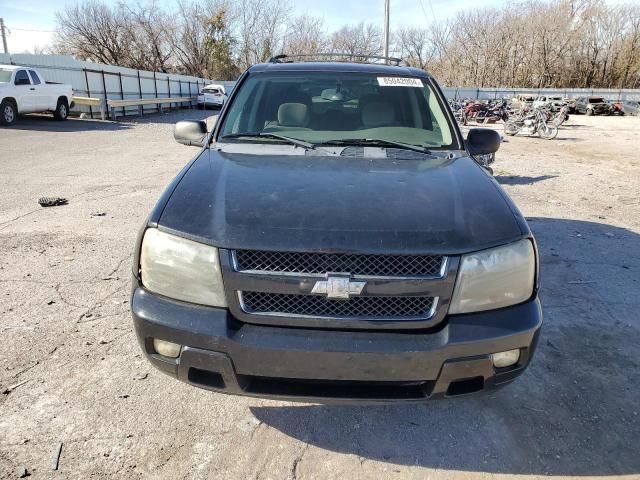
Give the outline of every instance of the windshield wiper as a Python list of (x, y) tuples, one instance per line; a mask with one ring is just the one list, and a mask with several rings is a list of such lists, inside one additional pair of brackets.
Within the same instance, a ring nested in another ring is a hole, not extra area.
[(367, 145), (374, 146), (385, 146), (387, 147), (392, 146), (398, 148), (416, 151), (427, 154), (432, 153), (426, 147), (389, 140), (368, 138), (354, 138), (350, 139), (339, 139), (329, 140), (325, 142), (322, 142), (322, 145), (338, 145), (361, 146)]
[(223, 139), (238, 138), (244, 137), (249, 138), (259, 138), (261, 137), (274, 138), (285, 141), (291, 144), (303, 147), (309, 149), (315, 149), (314, 144), (298, 139), (274, 133), (262, 132), (243, 132), (241, 133), (228, 134), (219, 138)]

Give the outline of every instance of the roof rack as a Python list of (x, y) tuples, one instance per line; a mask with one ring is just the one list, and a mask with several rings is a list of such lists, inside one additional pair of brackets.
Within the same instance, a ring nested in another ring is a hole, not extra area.
[[(340, 61), (337, 59), (345, 59), (342, 61), (352, 61), (358, 63), (380, 64), (380, 60), (383, 60), (386, 64), (390, 64), (394, 66), (399, 66), (404, 61), (400, 58), (376, 55), (360, 54), (338, 53), (315, 53), (313, 54), (294, 54), (290, 55), (286, 54), (282, 54), (271, 57), (268, 61), (268, 63), (294, 63), (294, 58), (303, 60), (300, 61), (319, 61), (313, 59), (319, 57), (329, 57), (329, 61)], [(376, 61), (367, 61), (371, 59)]]

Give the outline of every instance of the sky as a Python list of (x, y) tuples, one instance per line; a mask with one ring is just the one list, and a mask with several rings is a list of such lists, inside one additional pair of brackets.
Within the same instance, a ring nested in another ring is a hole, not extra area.
[[(45, 47), (51, 43), (56, 24), (55, 13), (70, 5), (77, 4), (79, 0), (0, 0), (0, 15), (10, 31), (7, 40), (9, 51), (13, 53), (31, 52), (37, 47)], [(328, 30), (334, 30), (347, 23), (353, 24), (361, 22), (378, 23), (382, 26), (384, 14), (384, 0), (292, 0), (293, 14), (307, 14), (324, 18)], [(434, 19), (443, 20), (461, 10), (482, 7), (499, 7), (508, 0), (390, 0), (390, 26), (392, 30), (400, 26), (418, 26), (428, 24)], [(175, 7), (177, 0), (158, 0), (159, 5), (169, 10)], [(105, 3), (117, 3), (116, 0), (105, 0)]]

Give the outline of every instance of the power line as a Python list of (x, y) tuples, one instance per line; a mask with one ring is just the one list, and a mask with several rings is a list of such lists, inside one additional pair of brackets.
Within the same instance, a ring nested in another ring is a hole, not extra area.
[(55, 30), (48, 30), (32, 29), (28, 29), (12, 27), (12, 30), (29, 32), (33, 32), (50, 33), (55, 33)]
[(429, 21), (429, 19), (423, 4), (422, 0), (419, 0), (419, 3), (423, 13), (425, 17), (425, 20)]
[[(431, 0), (427, 0), (429, 3), (429, 7), (431, 12), (432, 22), (436, 22), (436, 17)], [(419, 3), (424, 15), (428, 23), (429, 21), (429, 16), (427, 13), (423, 3), (422, 0), (419, 0)]]

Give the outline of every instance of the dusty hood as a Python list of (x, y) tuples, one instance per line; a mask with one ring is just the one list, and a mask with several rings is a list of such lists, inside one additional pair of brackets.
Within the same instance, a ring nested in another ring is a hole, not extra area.
[(419, 160), (403, 160), (317, 156), (290, 156), (231, 154), (207, 149), (193, 164), (170, 196), (159, 220), (159, 226), (176, 231), (220, 247), (277, 250), (318, 250), (421, 253), (462, 253), (516, 240), (526, 234), (526, 224), (496, 182), (488, 176), (469, 158), (444, 161), (425, 157)]

